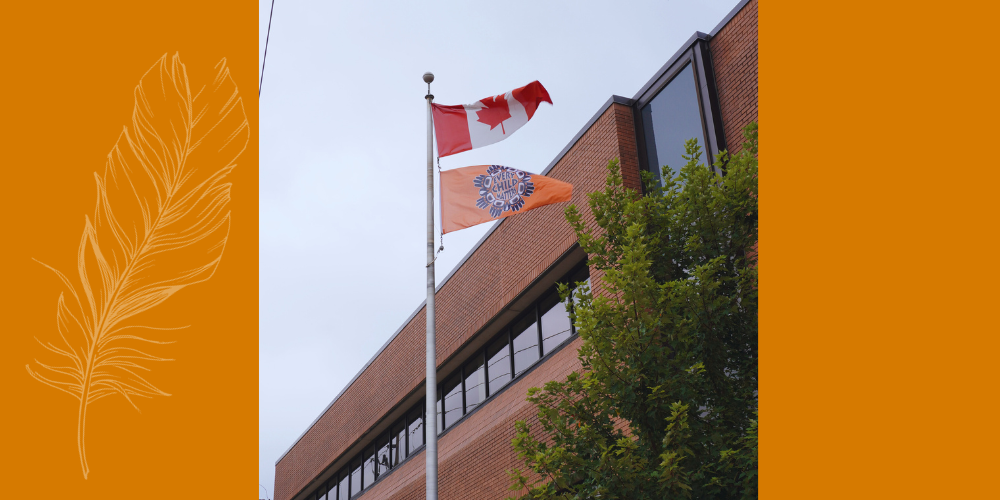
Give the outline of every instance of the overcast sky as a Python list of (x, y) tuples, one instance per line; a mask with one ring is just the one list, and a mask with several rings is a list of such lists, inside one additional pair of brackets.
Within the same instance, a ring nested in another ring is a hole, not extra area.
[[(259, 420), (259, 478), (273, 499), (274, 463), (425, 299), (426, 87), (420, 76), (430, 70), (436, 77), (431, 89), (438, 104), (465, 104), (539, 80), (549, 92), (555, 105), (542, 104), (532, 120), (504, 142), (441, 159), (442, 169), (481, 164), (501, 164), (536, 173), (544, 169), (612, 94), (631, 97), (695, 31), (710, 32), (739, 0), (679, 1), (349, 2), (276, 0), (260, 103)], [(486, 224), (446, 235), (436, 277), (440, 283), (491, 226)], [(271, 1), (259, 0), (259, 56), (262, 63)]]

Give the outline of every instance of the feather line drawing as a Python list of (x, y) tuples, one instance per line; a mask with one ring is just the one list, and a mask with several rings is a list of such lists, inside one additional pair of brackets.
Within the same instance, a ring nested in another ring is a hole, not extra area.
[(103, 176), (95, 172), (96, 204), (92, 218), (85, 216), (83, 233), (77, 249), (77, 274), (71, 277), (39, 261), (58, 276), (66, 290), (59, 295), (56, 311), (57, 341), (51, 342), (35, 338), (50, 356), (62, 362), (29, 364), (25, 367), (33, 379), (78, 399), (77, 446), (84, 479), (90, 472), (86, 457), (85, 434), (88, 406), (108, 396), (120, 395), (137, 410), (136, 399), (169, 395), (144, 378), (153, 363), (171, 360), (151, 353), (170, 342), (143, 337), (147, 331), (172, 331), (187, 327), (148, 327), (138, 317), (186, 287), (212, 278), (224, 252), (230, 228), (230, 173), (249, 142), (249, 126), (240, 94), (224, 59), (215, 66), (214, 79), (201, 87), (192, 87), (178, 53), (169, 58), (165, 53), (142, 77), (135, 88), (131, 127), (125, 126), (107, 157)]

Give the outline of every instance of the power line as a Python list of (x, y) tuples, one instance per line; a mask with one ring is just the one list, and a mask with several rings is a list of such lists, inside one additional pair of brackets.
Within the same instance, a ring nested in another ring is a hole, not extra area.
[(274, 0), (272, 0), (272, 4), (269, 17), (269, 21), (267, 34), (265, 44), (265, 49), (263, 61), (261, 70), (261, 74), (259, 86), (259, 99), (261, 93), (263, 76), (264, 74), (264, 69), (266, 66), (266, 59), (267, 49), (269, 41), (269, 34), (271, 25), (271, 21), (273, 17)]

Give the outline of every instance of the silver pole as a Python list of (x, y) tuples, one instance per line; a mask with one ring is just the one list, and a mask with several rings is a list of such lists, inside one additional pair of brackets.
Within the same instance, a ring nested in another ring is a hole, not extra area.
[(438, 464), (436, 402), (437, 387), (436, 381), (435, 320), (434, 297), (435, 293), (434, 238), (434, 221), (433, 132), (432, 108), (433, 96), (430, 92), (430, 84), (435, 77), (432, 73), (428, 72), (423, 75), (423, 80), (428, 84), (427, 103), (427, 294), (425, 311), (426, 315), (426, 412), (425, 427), (427, 439), (425, 451), (426, 457), (426, 500), (438, 500), (438, 477), (437, 468)]

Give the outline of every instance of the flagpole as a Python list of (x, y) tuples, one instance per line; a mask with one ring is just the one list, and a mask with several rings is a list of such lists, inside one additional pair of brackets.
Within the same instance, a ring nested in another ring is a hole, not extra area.
[(438, 500), (438, 470), (436, 400), (437, 387), (436, 380), (435, 314), (434, 302), (435, 288), (434, 245), (434, 200), (433, 157), (433, 129), (432, 108), (433, 96), (430, 92), (430, 84), (434, 79), (434, 75), (428, 72), (423, 75), (423, 81), (428, 84), (427, 101), (427, 271), (427, 295), (425, 311), (426, 321), (426, 404), (425, 433), (427, 437), (425, 450), (426, 470), (426, 500)]

